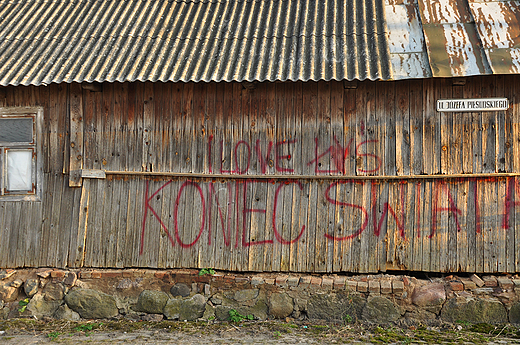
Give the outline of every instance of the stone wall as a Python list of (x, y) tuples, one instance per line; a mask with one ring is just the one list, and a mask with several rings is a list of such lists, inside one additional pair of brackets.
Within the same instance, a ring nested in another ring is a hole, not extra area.
[(39, 269), (0, 270), (0, 317), (4, 319), (22, 317), (66, 319), (70, 320), (119, 318), (154, 321), (165, 319), (180, 320), (228, 320), (233, 313), (241, 317), (259, 320), (284, 318), (350, 322), (361, 321), (381, 324), (390, 323), (405, 325), (437, 325), (444, 322), (497, 323), (520, 323), (520, 280), (518, 276), (472, 276), (468, 278), (453, 276), (423, 280), (407, 276), (376, 275), (340, 276), (261, 274), (238, 274), (217, 272), (213, 275), (200, 275), (198, 270), (172, 270), (164, 271), (135, 269), (123, 270), (65, 270), (42, 268)]

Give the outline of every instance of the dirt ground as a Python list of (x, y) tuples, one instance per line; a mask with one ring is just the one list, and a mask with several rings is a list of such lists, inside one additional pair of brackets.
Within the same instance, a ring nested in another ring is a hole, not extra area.
[(203, 344), (350, 344), (354, 343), (367, 344), (413, 344), (417, 343), (438, 344), (520, 344), (520, 329), (510, 325), (495, 326), (487, 324), (471, 325), (466, 324), (444, 325), (440, 327), (413, 327), (405, 328), (393, 326), (380, 326), (358, 323), (342, 324), (299, 322), (289, 320), (284, 321), (202, 322), (186, 322), (164, 321), (155, 322), (107, 321), (77, 322), (31, 320), (32, 319), (18, 319), (0, 322), (0, 344), (16, 345), (25, 344)]

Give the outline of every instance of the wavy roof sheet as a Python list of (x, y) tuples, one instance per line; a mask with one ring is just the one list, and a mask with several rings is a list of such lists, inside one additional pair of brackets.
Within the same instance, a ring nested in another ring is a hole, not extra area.
[(0, 85), (36, 85), (65, 82), (144, 81), (284, 81), (375, 79), (381, 80), (457, 76), (496, 73), (520, 73), (520, 1), (432, 0), (127, 0), (0, 0)]
[(391, 79), (391, 70), (384, 28), (384, 8), (381, 1), (346, 0), (186, 0), (154, 1), (150, 0), (114, 1), (81, 0), (71, 1), (59, 0), (51, 1), (38, 0), (34, 1), (0, 1), (0, 85), (7, 85), (94, 81), (240, 81), (376, 79)]

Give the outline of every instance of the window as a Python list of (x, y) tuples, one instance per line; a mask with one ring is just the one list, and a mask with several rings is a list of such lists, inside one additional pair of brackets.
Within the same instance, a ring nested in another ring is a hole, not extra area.
[(39, 201), (41, 197), (42, 172), (41, 163), (42, 159), (38, 159), (38, 155), (41, 151), (41, 119), (43, 111), (42, 108), (0, 108), (0, 201)]

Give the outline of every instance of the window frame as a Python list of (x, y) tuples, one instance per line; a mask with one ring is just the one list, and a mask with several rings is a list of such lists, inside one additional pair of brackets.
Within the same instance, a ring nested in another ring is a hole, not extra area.
[[(39, 156), (42, 151), (42, 131), (43, 111), (43, 107), (0, 107), (0, 118), (33, 118), (33, 133), (31, 142), (0, 142), (0, 202), (9, 201), (41, 201), (42, 197), (43, 183), (43, 156)], [(33, 150), (31, 178), (33, 186), (32, 191), (7, 191), (7, 152), (10, 150)]]

